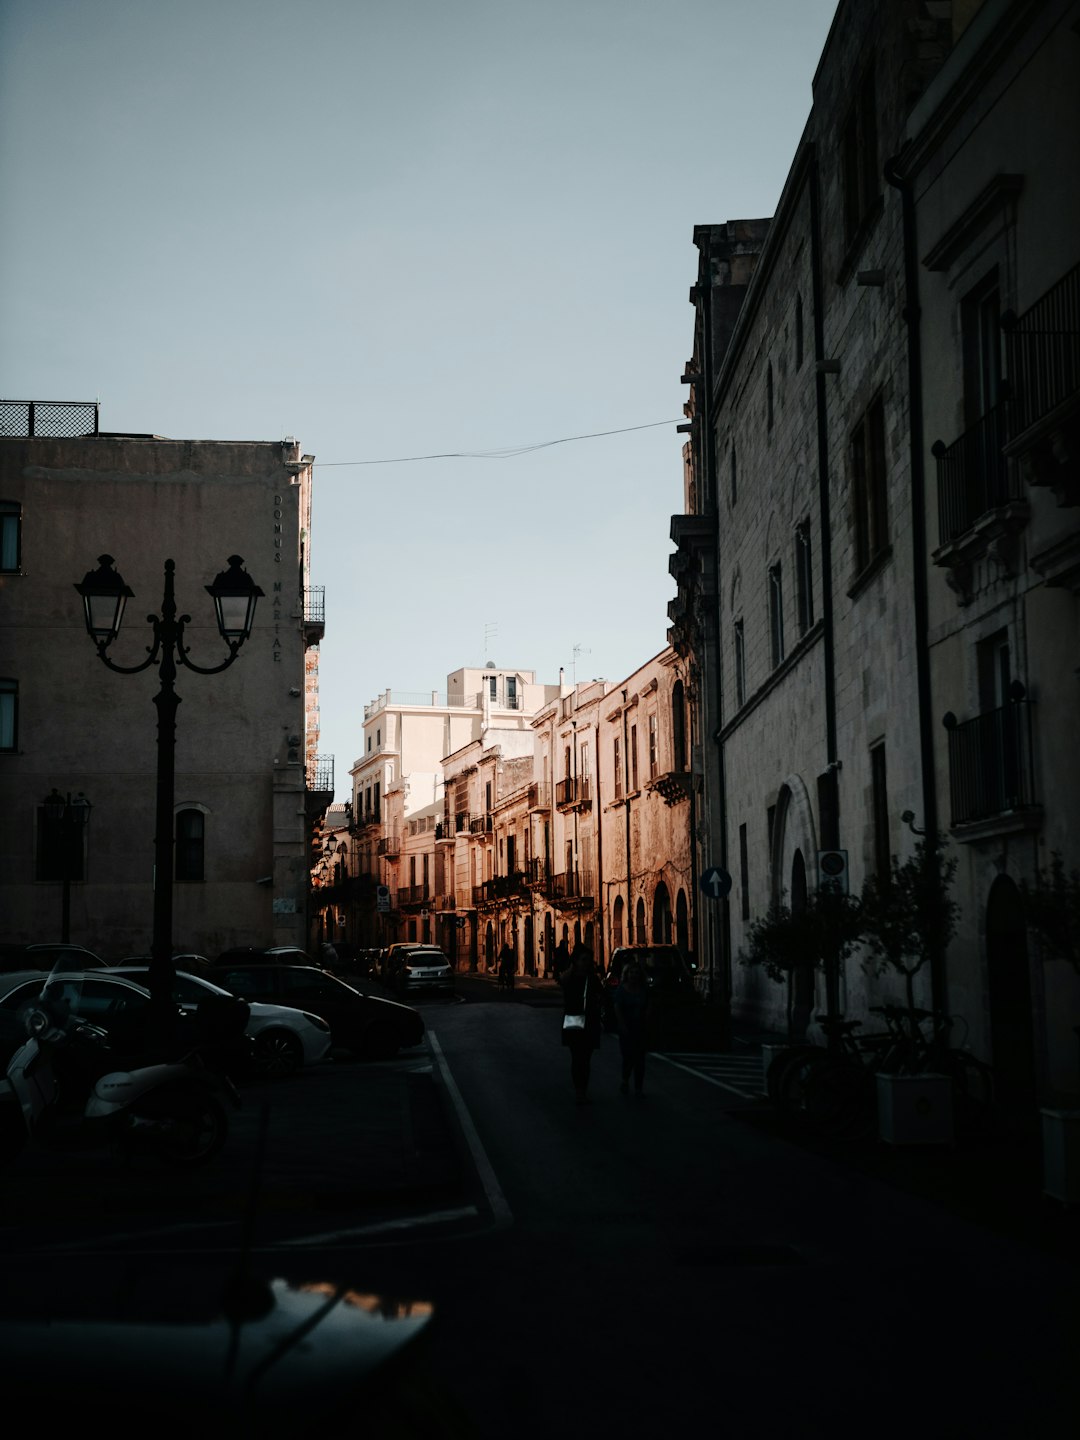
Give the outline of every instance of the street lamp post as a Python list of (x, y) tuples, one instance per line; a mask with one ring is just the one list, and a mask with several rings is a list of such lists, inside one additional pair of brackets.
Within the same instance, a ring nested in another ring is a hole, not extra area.
[[(62, 885), (62, 909), (61, 942), (67, 944), (70, 940), (70, 886), (73, 879), (81, 878), (82, 838), (92, 806), (81, 791), (73, 799), (71, 794), (63, 795), (54, 788), (42, 803), (43, 814), (48, 825), (47, 850), (50, 859), (57, 861)], [(74, 873), (76, 852), (80, 860), (78, 876)]]
[(213, 599), (219, 632), (228, 648), (227, 658), (219, 665), (204, 667), (192, 661), (183, 637), (191, 616), (177, 613), (174, 595), (175, 561), (167, 559), (164, 565), (164, 591), (160, 615), (146, 615), (154, 637), (145, 660), (134, 666), (121, 666), (109, 658), (108, 649), (119, 634), (126, 601), (134, 596), (115, 569), (112, 556), (101, 555), (97, 570), (88, 572), (81, 584), (74, 585), (84, 602), (86, 626), (101, 661), (117, 674), (136, 674), (156, 665), (161, 686), (153, 701), (157, 710), (157, 772), (153, 891), (153, 931), (149, 986), (157, 1014), (163, 1018), (170, 1004), (174, 971), (172, 956), (172, 881), (176, 714), (181, 699), (174, 687), (178, 664), (203, 675), (217, 674), (231, 666), (251, 631), (257, 599), (264, 594), (244, 569), (241, 556), (228, 556), (228, 570), (218, 574), (212, 584), (204, 587)]

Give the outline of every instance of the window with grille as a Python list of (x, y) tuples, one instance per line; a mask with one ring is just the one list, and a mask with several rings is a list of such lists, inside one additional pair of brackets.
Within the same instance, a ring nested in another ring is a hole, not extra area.
[(0, 752), (16, 752), (18, 739), (18, 682), (10, 678), (0, 678)]
[(799, 634), (803, 635), (811, 628), (814, 622), (812, 574), (812, 557), (810, 523), (806, 521), (796, 527), (795, 539), (796, 585), (797, 593), (797, 618)]
[(177, 812), (175, 824), (175, 877), (178, 883), (199, 883), (205, 880), (205, 818), (202, 811), (195, 809), (186, 809)]
[(0, 500), (0, 572), (14, 573), (19, 571), (21, 554), (21, 506), (15, 502)]
[(856, 569), (858, 573), (868, 566), (888, 546), (887, 503), (884, 408), (879, 396), (868, 408), (852, 438), (852, 474)]
[(782, 568), (778, 562), (768, 570), (768, 580), (770, 641), (770, 654), (772, 669), (778, 667), (784, 658), (783, 601)]
[(746, 664), (744, 623), (742, 619), (737, 619), (734, 625), (734, 657), (736, 702), (739, 709), (746, 703)]

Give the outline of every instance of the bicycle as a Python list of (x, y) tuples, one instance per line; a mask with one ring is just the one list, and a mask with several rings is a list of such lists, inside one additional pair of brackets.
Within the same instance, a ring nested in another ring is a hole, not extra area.
[(865, 1035), (856, 1034), (862, 1021), (820, 1015), (817, 1019), (830, 1043), (828, 1047), (812, 1044), (797, 1047), (780, 1055), (772, 1064), (766, 1077), (766, 1089), (770, 1099), (787, 1119), (808, 1119), (825, 1132), (852, 1136), (868, 1134), (874, 1123), (873, 1072), (892, 1062), (897, 1042), (894, 1030)]
[(955, 1122), (958, 1130), (971, 1131), (984, 1128), (993, 1107), (995, 1089), (992, 1068), (962, 1047), (950, 1043), (958, 1019), (943, 1012), (887, 1005), (875, 1008), (895, 1030), (899, 1039), (895, 1073), (912, 1075), (933, 1073), (946, 1075), (952, 1083)]

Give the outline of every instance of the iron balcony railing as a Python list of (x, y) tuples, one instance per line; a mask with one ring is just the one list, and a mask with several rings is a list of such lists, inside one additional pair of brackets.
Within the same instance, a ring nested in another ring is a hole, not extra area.
[(593, 895), (593, 885), (592, 876), (583, 871), (571, 871), (552, 874), (550, 878), (550, 893), (554, 899), (582, 898)]
[(1020, 434), (1048, 415), (1080, 389), (1080, 268), (1078, 264), (1019, 317), (1009, 314), (1002, 317), (1002, 328), (1005, 334), (1007, 370), (1015, 405), (1014, 434)]
[(426, 902), (430, 897), (430, 886), (422, 884), (398, 887), (398, 904), (416, 904)]
[(312, 762), (307, 766), (307, 787), (309, 791), (322, 792), (334, 790), (334, 756), (315, 756)]
[(945, 545), (968, 532), (982, 516), (1021, 496), (1023, 491), (1017, 468), (1002, 452), (1010, 433), (1010, 402), (1002, 401), (948, 447), (940, 440), (932, 447), (938, 469), (939, 544)]
[(96, 402), (73, 402), (0, 400), (0, 435), (18, 437), (78, 438), (99, 434), (99, 409)]
[(381, 824), (381, 814), (380, 807), (375, 807), (358, 813), (356, 819), (356, 823), (358, 827), (366, 827)]
[(1018, 699), (959, 724), (951, 714), (944, 717), (948, 735), (951, 818), (953, 826), (983, 820), (1036, 805), (1033, 777), (1031, 704), (1023, 699)]
[(535, 885), (539, 884), (546, 885), (550, 881), (550, 863), (542, 859), (533, 858), (526, 862), (525, 878), (527, 883)]
[(492, 817), (489, 815), (471, 817), (469, 821), (469, 831), (474, 834), (491, 832), (492, 828)]
[(395, 830), (383, 836), (378, 840), (376, 849), (378, 854), (384, 856), (397, 856), (400, 852), (400, 836)]
[(436, 903), (436, 909), (440, 911), (454, 911), (456, 908), (456, 893), (438, 895)]
[(550, 786), (545, 782), (530, 783), (528, 794), (528, 807), (532, 810), (550, 810)]
[(325, 586), (305, 588), (303, 592), (303, 617), (305, 625), (320, 627), (325, 627)]
[(585, 805), (591, 803), (591, 777), (568, 778), (556, 783), (556, 807), (564, 807), (579, 804)]

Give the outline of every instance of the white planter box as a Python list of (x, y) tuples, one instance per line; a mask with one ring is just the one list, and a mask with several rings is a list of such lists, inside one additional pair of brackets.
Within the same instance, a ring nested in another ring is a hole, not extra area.
[(1043, 1194), (1069, 1205), (1080, 1203), (1080, 1111), (1042, 1109), (1043, 1163)]
[(882, 1141), (894, 1145), (952, 1145), (954, 1141), (953, 1098), (951, 1078), (937, 1074), (907, 1075), (877, 1074), (878, 1135)]
[(789, 1043), (780, 1043), (776, 1044), (762, 1044), (762, 1064), (760, 1090), (761, 1094), (767, 1094), (767, 1077), (770, 1066), (778, 1057), (787, 1053), (796, 1047)]

